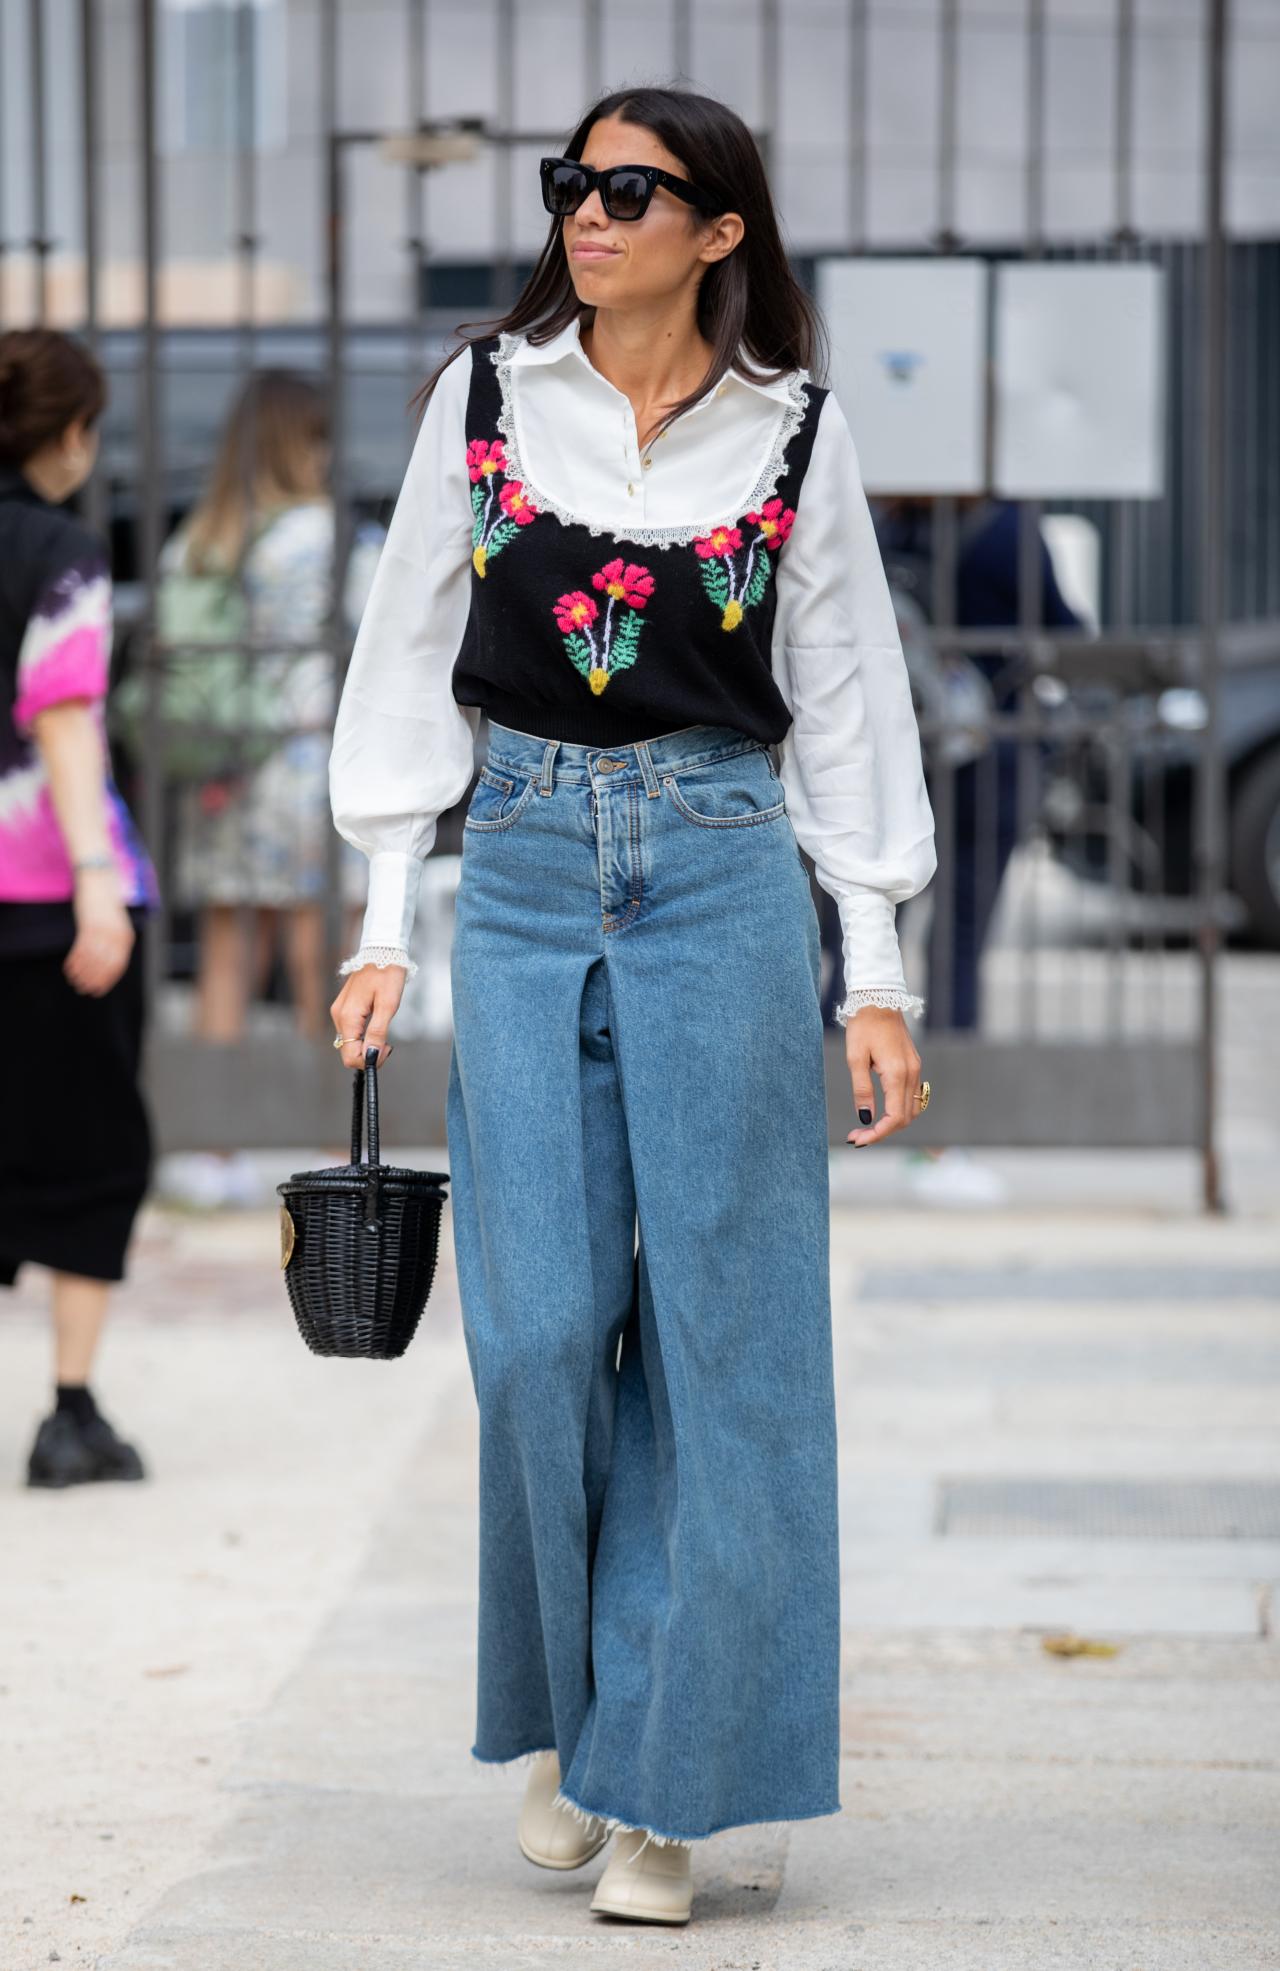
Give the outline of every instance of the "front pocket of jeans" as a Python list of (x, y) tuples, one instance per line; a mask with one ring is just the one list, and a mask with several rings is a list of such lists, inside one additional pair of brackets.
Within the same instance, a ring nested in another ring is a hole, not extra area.
[(771, 800), (779, 785), (762, 753), (746, 753), (731, 765), (735, 769), (712, 774), (662, 775), (662, 782), (677, 812), (685, 819), (702, 827), (721, 828), (749, 827), (774, 820), (786, 813), (786, 799)]
[(522, 787), (518, 777), (507, 775), (487, 765), (481, 768), (464, 820), (464, 828), (477, 832), (500, 832), (512, 827), (523, 812), (533, 792), (534, 780), (532, 776), (525, 778)]

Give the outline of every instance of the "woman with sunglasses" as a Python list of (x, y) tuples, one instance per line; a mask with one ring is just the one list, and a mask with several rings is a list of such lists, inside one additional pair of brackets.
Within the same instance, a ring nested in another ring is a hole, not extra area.
[(407, 974), (415, 888), (440, 815), (468, 791), (481, 712), (489, 719), (489, 749), (465, 814), (452, 960), (454, 1035), (446, 1109), (461, 1310), (481, 1429), (477, 1760), (531, 1762), (517, 1839), (531, 1862), (572, 1870), (618, 1835), (590, 1908), (632, 1919), (682, 1924), (691, 1915), (691, 1844), (728, 1827), (838, 1813), (840, 1625), (826, 1109), (819, 934), (803, 847), (842, 909), (848, 991), (841, 1010), (860, 1147), (911, 1123), (929, 1094), (903, 1014), (923, 1009), (904, 981), (893, 911), (934, 873), (933, 826), (900, 642), (847, 422), (811, 369), (820, 325), (789, 267), (757, 145), (734, 112), (700, 94), (648, 87), (605, 96), (539, 173), (552, 228), (528, 284), (495, 333), (465, 342), (423, 387), (427, 406), (355, 647), (337, 721), (329, 778), (336, 825), (372, 862), (363, 940), (331, 1009), (343, 1065), (383, 1058)]

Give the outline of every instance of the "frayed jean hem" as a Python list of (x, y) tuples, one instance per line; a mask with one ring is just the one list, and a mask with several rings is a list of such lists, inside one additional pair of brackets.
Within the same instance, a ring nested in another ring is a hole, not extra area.
[(593, 1821), (603, 1823), (610, 1834), (617, 1832), (644, 1832), (653, 1846), (671, 1845), (690, 1846), (695, 1842), (708, 1840), (716, 1834), (740, 1827), (756, 1827), (772, 1831), (781, 1831), (793, 1822), (837, 1814), (843, 1811), (842, 1802), (831, 1807), (771, 1820), (746, 1820), (725, 1822), (696, 1835), (672, 1833), (640, 1823), (636, 1823), (586, 1807), (559, 1788), (552, 1803), (569, 1811), (585, 1826)]

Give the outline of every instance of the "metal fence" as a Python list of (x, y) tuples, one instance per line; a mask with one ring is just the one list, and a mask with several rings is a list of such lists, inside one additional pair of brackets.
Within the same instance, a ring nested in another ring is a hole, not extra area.
[[(824, 255), (978, 251), (990, 258), (1152, 259), (1167, 271), (1166, 491), (1159, 500), (1054, 503), (1095, 530), (1102, 568), (1098, 628), (1064, 632), (1041, 622), (1040, 505), (1020, 503), (1016, 621), (959, 626), (956, 578), (965, 517), (954, 499), (928, 501), (927, 560), (901, 576), (905, 630), (921, 651), (919, 710), (938, 830), (939, 878), (899, 914), (908, 968), (931, 1003), (921, 1050), (938, 1092), (913, 1141), (1199, 1147), (1207, 1203), (1221, 1202), (1213, 1137), (1215, 958), (1227, 930), (1268, 910), (1266, 881), (1231, 866), (1233, 793), (1280, 742), (1263, 716), (1223, 733), (1223, 692), (1271, 691), (1280, 649), (1280, 423), (1275, 362), (1280, 256), (1273, 241), (1226, 242), (1224, 219), (1227, 0), (1203, 0), (1199, 236), (1154, 238), (1134, 223), (1133, 90), (1138, 19), (1132, 0), (1115, 0), (1110, 28), (1116, 82), (1110, 223), (1091, 237), (1050, 237), (1045, 224), (1046, 122), (1053, 44), (1044, 0), (1023, 7), (1023, 228), (1000, 244), (966, 245), (956, 214), (961, 0), (937, 0), (935, 226), (895, 248), (869, 235), (868, 189), (879, 167), (866, 82), (878, 8), (854, 0), (840, 15), (848, 61), (836, 119), (845, 161), (830, 172), (842, 215), (794, 258), (805, 279)], [(261, 305), (263, 0), (197, 8), (233, 83), (225, 150), (231, 211), (218, 322), (173, 324), (161, 290), (183, 244), (166, 225), (166, 8), (157, 0), (10, 1), (1, 19), (10, 80), (0, 110), (11, 123), (22, 95), (22, 172), (0, 119), (0, 260), (27, 273), (23, 320), (57, 317), (89, 337), (113, 376), (101, 470), (86, 495), (89, 517), (113, 535), (126, 659), (151, 680), (146, 744), (120, 767), (165, 880), (177, 797), (160, 720), (159, 671), (175, 655), (153, 635), (156, 565), (168, 528), (195, 496), (230, 390), (266, 360), (324, 378), (333, 416), (334, 596), (340, 596), (357, 512), (387, 512), (413, 436), (404, 405), (457, 321), (500, 312), (524, 279), (512, 165), (565, 139), (521, 115), (520, 35), (564, 26), (563, 9), (495, 0), (483, 116), (432, 116), (433, 7), (425, 0), (371, 10), (398, 35), (405, 78), (395, 125), (349, 124), (340, 107), (343, 61), (358, 8), (321, 0), (288, 58), (291, 91), (311, 103), (310, 190), (324, 252), (318, 304), (267, 322)], [(166, 1147), (341, 1141), (346, 1092), (319, 1043), (296, 1032), (276, 965), (237, 1044), (201, 1043), (189, 1026), (195, 927), (167, 904), (147, 942), (154, 1023), (148, 1073)], [(136, 320), (105, 319), (103, 75), (132, 87), (127, 153), (135, 184), (139, 247)], [(363, 319), (351, 277), (353, 173), (377, 157), (383, 199), (399, 200), (403, 262), (399, 318)], [(448, 1017), (437, 1008), (387, 1081), (388, 1127), (404, 1141), (442, 1141)], [(491, 251), (470, 265), (433, 253), (427, 216), (467, 157), (490, 160)], [(756, 9), (753, 126), (771, 167), (778, 157), (786, 40), (804, 6)], [(56, 310), (51, 187), (75, 158), (83, 306)], [(981, 741), (927, 684), (954, 653), (977, 655), (998, 686)], [(615, 81), (611, 8), (590, 0), (576, 11), (582, 102)], [(678, 0), (666, 10), (669, 73), (696, 82), (698, 11)], [(322, 960), (327, 982), (347, 942), (333, 835)], [(849, 1083), (838, 1029), (828, 1055), (834, 1140), (844, 1137)], [(336, 699), (351, 641), (335, 605), (323, 630)], [(448, 937), (448, 878), (426, 888), (439, 943)], [(442, 865), (458, 849), (456, 810), (441, 828)], [(981, 1005), (961, 1006), (978, 977)]]

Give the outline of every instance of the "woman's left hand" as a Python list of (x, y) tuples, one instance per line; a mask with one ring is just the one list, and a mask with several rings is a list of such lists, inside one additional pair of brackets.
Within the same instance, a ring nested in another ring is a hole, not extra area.
[[(913, 1123), (921, 1111), (916, 1098), (921, 1092), (921, 1062), (900, 1009), (862, 1005), (846, 1022), (846, 1056), (851, 1075), (854, 1104), (861, 1122), (845, 1139), (856, 1146), (874, 1143)], [(875, 1122), (875, 1097), (872, 1069), (879, 1077), (885, 1100), (884, 1114)]]

